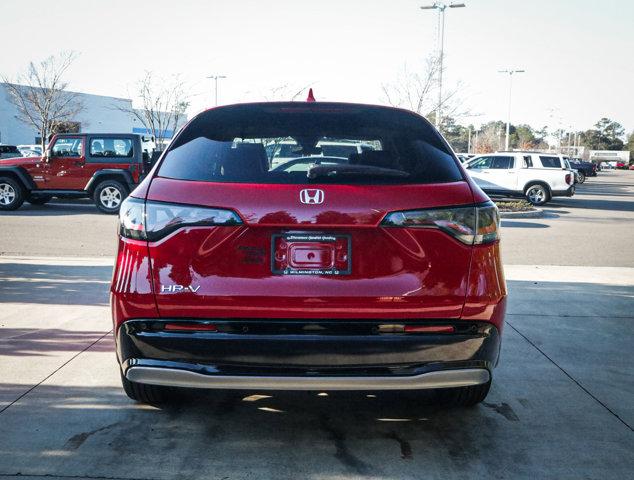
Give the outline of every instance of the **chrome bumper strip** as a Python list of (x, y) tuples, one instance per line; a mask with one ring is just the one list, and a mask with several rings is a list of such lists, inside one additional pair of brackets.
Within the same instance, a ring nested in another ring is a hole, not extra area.
[(485, 369), (463, 369), (435, 371), (413, 376), (337, 377), (257, 376), (242, 376), (208, 375), (189, 371), (170, 368), (133, 366), (126, 371), (126, 378), (131, 381), (148, 384), (177, 387), (215, 389), (293, 390), (414, 390), (459, 387), (476, 385), (488, 382), (491, 374)]

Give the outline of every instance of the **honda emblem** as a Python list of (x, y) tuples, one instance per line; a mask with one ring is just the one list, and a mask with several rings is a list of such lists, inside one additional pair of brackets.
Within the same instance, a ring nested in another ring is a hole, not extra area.
[(324, 191), (319, 189), (304, 189), (300, 191), (300, 199), (301, 203), (306, 204), (322, 204), (324, 200)]

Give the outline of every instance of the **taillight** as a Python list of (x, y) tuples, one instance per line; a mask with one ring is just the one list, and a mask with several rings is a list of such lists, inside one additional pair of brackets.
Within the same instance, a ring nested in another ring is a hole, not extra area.
[(385, 227), (437, 228), (450, 235), (466, 245), (473, 245), (490, 243), (499, 239), (499, 224), (500, 220), (497, 207), (490, 201), (476, 206), (435, 209), (401, 211), (389, 213), (380, 224)]
[(119, 231), (121, 236), (128, 238), (140, 240), (156, 241), (183, 227), (202, 226), (231, 226), (243, 224), (240, 218), (235, 212), (230, 210), (202, 207), (180, 204), (174, 204), (150, 201), (145, 201), (128, 196), (121, 205), (119, 217)]
[(567, 184), (571, 185), (572, 183), (572, 174), (566, 174), (565, 180)]

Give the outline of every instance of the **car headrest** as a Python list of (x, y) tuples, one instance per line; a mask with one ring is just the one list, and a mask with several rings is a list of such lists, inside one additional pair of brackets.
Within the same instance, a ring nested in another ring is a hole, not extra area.
[(240, 181), (255, 180), (261, 178), (268, 169), (268, 160), (263, 145), (259, 144), (240, 143), (227, 150), (225, 158), (223, 162), (223, 175), (231, 180)]
[(393, 157), (390, 152), (369, 150), (361, 153), (354, 153), (349, 156), (349, 164), (364, 165), (385, 168), (397, 168)]

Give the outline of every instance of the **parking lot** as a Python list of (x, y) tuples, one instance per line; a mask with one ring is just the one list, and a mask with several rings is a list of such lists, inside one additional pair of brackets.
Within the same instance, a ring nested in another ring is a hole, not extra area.
[(447, 409), (434, 404), (432, 396), (420, 393), (266, 392), (257, 391), (189, 393), (178, 406), (158, 408), (133, 403), (122, 391), (114, 355), (108, 301), (108, 289), (115, 246), (116, 218), (98, 213), (90, 202), (58, 202), (43, 206), (28, 206), (0, 216), (0, 474), (7, 478), (174, 479), (308, 478), (312, 479), (483, 478), (630, 478), (634, 465), (634, 330), (634, 250), (629, 243), (634, 227), (634, 171), (609, 171), (587, 181), (573, 198), (559, 198), (545, 206), (543, 218), (503, 220), (503, 255), (510, 294), (502, 356), (491, 392), (484, 403), (472, 409)]

